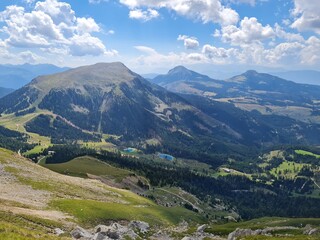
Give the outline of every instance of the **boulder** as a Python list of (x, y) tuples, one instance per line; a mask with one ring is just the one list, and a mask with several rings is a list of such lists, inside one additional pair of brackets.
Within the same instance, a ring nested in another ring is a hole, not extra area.
[(241, 229), (237, 228), (237, 229), (228, 235), (228, 240), (236, 240), (240, 237), (250, 236), (259, 235), (262, 233), (262, 230), (256, 230), (254, 231), (250, 229)]
[(129, 228), (133, 230), (137, 230), (144, 234), (148, 232), (149, 232), (150, 227), (148, 223), (140, 221), (131, 221), (129, 224)]
[(86, 230), (78, 226), (71, 232), (71, 236), (75, 239), (79, 239), (88, 240), (92, 238), (94, 236)]
[(120, 239), (120, 233), (116, 231), (109, 231), (107, 232), (106, 233), (107, 237), (111, 239)]
[(97, 232), (99, 233), (96, 233), (92, 239), (93, 240), (108, 240), (111, 238), (108, 237), (106, 233), (102, 232)]
[(310, 230), (307, 235), (315, 235), (320, 233), (320, 230), (316, 228), (314, 228)]
[(130, 238), (131, 239), (136, 239), (138, 236), (134, 231), (126, 226), (124, 226), (118, 223), (113, 223), (109, 226), (104, 225), (100, 225), (96, 226), (94, 230), (96, 234), (95, 235), (93, 239), (94, 240), (100, 240), (119, 239), (124, 239), (126, 236)]
[(59, 228), (55, 228), (54, 230), (54, 234), (58, 236), (59, 236), (65, 233), (64, 231)]
[(203, 233), (206, 228), (207, 228), (207, 224), (203, 224), (205, 225), (202, 225), (197, 228), (197, 232), (202, 233)]

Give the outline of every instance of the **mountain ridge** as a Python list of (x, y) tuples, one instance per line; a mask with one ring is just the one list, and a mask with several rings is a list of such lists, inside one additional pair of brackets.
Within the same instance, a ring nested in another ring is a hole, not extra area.
[[(66, 119), (76, 127), (95, 133), (117, 135), (127, 141), (132, 139), (136, 142), (149, 139), (155, 139), (160, 142), (174, 140), (196, 141), (197, 137), (207, 137), (212, 140), (237, 142), (242, 137), (238, 133), (214, 118), (207, 115), (188, 103), (185, 99), (158, 86), (149, 82), (120, 63), (99, 63), (94, 65), (86, 66), (51, 75), (38, 77), (24, 87), (5, 97), (0, 102), (0, 109), (3, 114), (10, 114), (20, 112), (26, 112), (34, 108), (36, 112), (47, 111), (52, 112), (57, 117), (51, 121), (57, 126), (62, 124), (58, 117)], [(42, 129), (49, 129), (50, 120), (44, 116), (37, 115), (37, 121), (31, 122), (28, 128), (41, 133)], [(35, 126), (35, 124), (48, 124), (45, 126)]]
[[(312, 144), (318, 143), (316, 135), (320, 132), (316, 108), (311, 109), (310, 102), (317, 97), (318, 90), (309, 86), (300, 89), (290, 88), (297, 85), (270, 75), (249, 71), (228, 81), (214, 80), (209, 80), (207, 76), (190, 71), (183, 67), (176, 68), (168, 74), (178, 77), (176, 93), (170, 92), (176, 90), (171, 85), (167, 90), (161, 86), (151, 83), (129, 69), (123, 63), (100, 63), (69, 70), (64, 72), (35, 78), (31, 83), (1, 99), (0, 104), (0, 111), (4, 116), (33, 114), (33, 118), (24, 124), (28, 130), (41, 135), (45, 132), (48, 137), (54, 137), (55, 142), (67, 141), (75, 139), (76, 128), (82, 140), (93, 138), (78, 131), (82, 130), (94, 135), (93, 140), (106, 135), (116, 136), (115, 140), (116, 144), (124, 144), (128, 143), (145, 148), (152, 147), (150, 143), (180, 153), (188, 152), (188, 146), (192, 146), (203, 150), (210, 149), (208, 154), (224, 151), (238, 151), (253, 146), (258, 148), (262, 145), (270, 146), (284, 143), (301, 141)], [(298, 107), (310, 112), (304, 119), (293, 111)], [(68, 128), (69, 137), (62, 138), (61, 130), (55, 128)], [(303, 95), (291, 96), (294, 91), (303, 92)], [(181, 75), (189, 77), (181, 81), (180, 72), (187, 73)], [(190, 88), (183, 89), (181, 83)], [(192, 76), (197, 76), (196, 80), (192, 80)], [(192, 95), (200, 97), (195, 99)], [(188, 91), (195, 89), (196, 92)]]

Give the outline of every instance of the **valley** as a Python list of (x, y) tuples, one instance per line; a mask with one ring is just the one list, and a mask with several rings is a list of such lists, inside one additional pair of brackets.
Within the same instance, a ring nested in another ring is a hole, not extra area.
[[(294, 83), (268, 75), (250, 71), (225, 81), (215, 80), (182, 67), (171, 70), (167, 76), (161, 76), (149, 82), (120, 63), (101, 63), (47, 76), (38, 77), (22, 88), (0, 99), (0, 147), (5, 148), (0, 150), (1, 203), (0, 212), (4, 218), (0, 222), (0, 228), (10, 229), (0, 232), (0, 238), (33, 239), (37, 235), (49, 239), (68, 239), (80, 225), (93, 238), (93, 228), (102, 223), (111, 228), (114, 223), (121, 224), (131, 237), (138, 233), (130, 227), (136, 220), (149, 225), (149, 230), (132, 239), (180, 239), (187, 237), (198, 239), (235, 239), (240, 236), (244, 239), (265, 239), (265, 234), (282, 239), (317, 239), (319, 230), (320, 177), (319, 146), (320, 123), (318, 116), (318, 87)], [(247, 229), (241, 232), (237, 228)], [(61, 234), (54, 233), (61, 229)]]

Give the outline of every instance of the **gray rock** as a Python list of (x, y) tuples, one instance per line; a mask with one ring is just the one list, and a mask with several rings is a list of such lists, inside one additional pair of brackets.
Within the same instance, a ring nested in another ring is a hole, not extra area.
[(320, 230), (315, 228), (311, 229), (308, 233), (308, 235), (315, 235), (320, 233)]
[(138, 236), (138, 234), (137, 234), (132, 230), (131, 229), (127, 232), (126, 232), (124, 236), (127, 236), (131, 239), (136, 239)]
[(131, 239), (136, 239), (138, 236), (134, 231), (126, 226), (116, 223), (112, 223), (110, 226), (102, 225), (100, 225), (96, 226), (94, 230), (96, 233), (93, 239), (91, 240), (103, 240), (120, 239), (124, 239), (126, 236), (130, 238)]
[(193, 238), (189, 237), (185, 237), (180, 240), (193, 240)]
[(153, 240), (171, 240), (174, 239), (170, 237), (168, 233), (164, 232), (162, 232), (161, 230), (151, 236), (150, 239)]
[(129, 228), (131, 228), (133, 230), (137, 230), (144, 234), (148, 232), (149, 232), (150, 227), (148, 223), (140, 221), (131, 221), (129, 224)]
[(55, 228), (54, 230), (54, 234), (58, 236), (59, 236), (65, 233), (64, 231), (59, 228)]
[(119, 232), (115, 231), (109, 231), (107, 232), (106, 233), (107, 237), (109, 237), (111, 239), (120, 239), (120, 235)]
[(108, 237), (106, 233), (102, 232), (97, 232), (99, 233), (96, 233), (92, 239), (93, 240), (108, 240), (111, 238)]
[(95, 227), (94, 230), (95, 233), (104, 232), (108, 232), (106, 231), (110, 230), (110, 226), (103, 225), (99, 225)]
[(203, 224), (205, 225), (202, 225), (197, 228), (197, 232), (203, 233), (206, 228), (207, 228), (207, 224)]
[(241, 229), (237, 228), (237, 229), (228, 235), (228, 240), (235, 240), (239, 237), (241, 237), (257, 235), (261, 234), (261, 230), (256, 230), (254, 231), (250, 229)]
[(88, 240), (92, 238), (93, 237), (91, 233), (90, 233), (86, 230), (78, 226), (71, 232), (71, 236), (75, 239), (81, 239), (85, 240), (89, 239)]

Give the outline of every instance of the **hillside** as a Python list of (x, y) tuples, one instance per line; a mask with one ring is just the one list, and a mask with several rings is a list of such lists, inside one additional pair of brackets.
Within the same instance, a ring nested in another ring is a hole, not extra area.
[[(189, 219), (193, 221), (201, 222), (202, 217), (200, 215), (181, 207), (174, 207), (169, 209), (158, 205), (147, 199), (139, 196), (129, 191), (111, 187), (97, 180), (67, 176), (56, 173), (33, 163), (26, 159), (4, 149), (0, 149), (0, 214), (1, 218), (0, 223), (0, 229), (6, 228), (0, 232), (0, 239), (33, 239), (40, 235), (42, 239), (68, 239), (69, 233), (77, 224), (86, 227), (93, 227), (96, 225), (110, 221), (124, 221), (139, 220), (148, 222), (152, 227), (159, 226), (165, 226), (177, 224), (183, 219)], [(67, 233), (62, 237), (56, 237), (54, 234), (54, 228), (59, 228)]]
[[(215, 80), (182, 67), (177, 67), (168, 72), (168, 74), (156, 77), (152, 81), (179, 94), (203, 112), (211, 116), (215, 116), (219, 120), (227, 124), (236, 131), (247, 135), (251, 140), (250, 133), (262, 133), (263, 136), (273, 135), (274, 139), (270, 141), (279, 142), (287, 141), (292, 143), (299, 139), (301, 140), (302, 144), (312, 144), (317, 143), (317, 136), (312, 133), (319, 131), (320, 120), (319, 115), (320, 110), (319, 99), (320, 86), (318, 86), (296, 83), (267, 74), (259, 73), (255, 71), (249, 71), (224, 81)], [(241, 125), (243, 129), (250, 129), (245, 133), (237, 128)], [(255, 123), (259, 128), (263, 128), (266, 130), (256, 130)], [(284, 130), (282, 134), (280, 132)]]
[(223, 88), (225, 83), (221, 81), (213, 79), (205, 75), (203, 75), (188, 69), (182, 66), (177, 66), (169, 71), (167, 74), (157, 76), (150, 81), (161, 86), (169, 90), (174, 92), (187, 94), (208, 95), (216, 94), (214, 93), (210, 93), (208, 89), (216, 89)]
[[(63, 174), (55, 173), (24, 158), (8, 150), (0, 149), (0, 230), (0, 238), (5, 240), (18, 239), (71, 239), (71, 235), (77, 240), (76, 234), (83, 234), (93, 240), (93, 236), (101, 231), (102, 235), (110, 229), (118, 234), (128, 234), (132, 237), (137, 233), (142, 239), (183, 239), (183, 237), (213, 239), (236, 239), (231, 236), (238, 236), (250, 239), (257, 234), (258, 239), (265, 239), (265, 235), (271, 236), (275, 239), (305, 239), (306, 235), (311, 240), (318, 239), (320, 219), (311, 218), (267, 218), (236, 222), (232, 215), (233, 207), (224, 205), (223, 201), (225, 197), (235, 204), (240, 211), (248, 211), (247, 207), (261, 209), (262, 205), (254, 206), (264, 198), (263, 196), (250, 198), (250, 194), (262, 194), (266, 197), (265, 201), (269, 201), (279, 194), (279, 200), (274, 202), (285, 209), (282, 194), (276, 189), (277, 183), (285, 184), (283, 190), (288, 191), (287, 187), (293, 187), (292, 191), (302, 194), (301, 185), (305, 186), (307, 192), (314, 200), (302, 200), (298, 207), (294, 207), (295, 214), (317, 214), (315, 208), (300, 212), (302, 205), (308, 206), (312, 203), (318, 204), (316, 184), (313, 192), (313, 182), (306, 182), (307, 175), (299, 178), (293, 183), (293, 173), (298, 175), (301, 168), (296, 172), (292, 172), (295, 168), (287, 164), (287, 173), (285, 167), (280, 165), (284, 174), (285, 182), (277, 175), (279, 171), (275, 171), (274, 179), (278, 178), (271, 189), (270, 183), (266, 183), (265, 190), (256, 178), (256, 192), (246, 191), (249, 199), (245, 198), (240, 191), (230, 191), (233, 187), (237, 188), (241, 185), (246, 189), (249, 180), (244, 180), (239, 176), (237, 181), (221, 182), (225, 193), (229, 191), (232, 195), (210, 195), (215, 197), (220, 196), (220, 199), (215, 198), (211, 200), (215, 207), (207, 202), (203, 202), (195, 196), (179, 188), (167, 187), (153, 187), (144, 194), (148, 199), (135, 194), (127, 190), (112, 187), (100, 178), (96, 181), (93, 176), (113, 179), (117, 182), (128, 177), (133, 176), (133, 172), (107, 164), (103, 161), (89, 157), (82, 157), (74, 159), (64, 164), (45, 164), (43, 165)], [(277, 168), (271, 156), (284, 157), (280, 151), (263, 156), (263, 162), (265, 170), (270, 164), (272, 173), (272, 167)], [(189, 179), (187, 185), (192, 192), (195, 183), (191, 181), (194, 177)], [(297, 154), (302, 154), (313, 157), (312, 153), (305, 151), (297, 150)], [(300, 200), (299, 196), (295, 196), (296, 200), (291, 199), (290, 204)], [(262, 202), (263, 206), (268, 207), (263, 212), (272, 210)], [(241, 204), (247, 204), (249, 200), (253, 205), (243, 205), (240, 209)], [(200, 188), (200, 196), (206, 193)], [(142, 227), (143, 231), (136, 231), (137, 227)], [(314, 176), (313, 181), (319, 181), (318, 177)], [(274, 190), (277, 194), (268, 194)], [(124, 239), (140, 239), (128, 237)], [(199, 175), (196, 182), (201, 180)], [(97, 224), (102, 230), (98, 231)], [(78, 226), (85, 227), (86, 231)], [(159, 205), (149, 199), (155, 200)], [(314, 168), (315, 173), (320, 174)], [(126, 159), (127, 164), (131, 162)], [(285, 199), (286, 204), (290, 203)], [(262, 178), (263, 174), (257, 178)]]
[[(201, 138), (207, 138), (205, 145), (217, 142), (221, 144), (239, 142), (241, 136), (225, 124), (203, 113), (179, 96), (147, 81), (137, 74), (131, 71), (121, 63), (102, 63), (89, 66), (81, 67), (57, 74), (39, 77), (24, 87), (1, 99), (0, 104), (0, 110), (3, 115), (3, 120), (9, 118), (13, 115), (29, 116), (33, 114), (33, 120), (23, 123), (27, 131), (56, 138), (55, 142), (60, 142), (61, 138), (57, 138), (56, 133), (44, 133), (44, 129), (59, 128), (55, 122), (64, 121), (71, 129), (70, 133), (76, 129), (101, 136), (105, 134), (112, 135), (120, 142), (132, 141), (141, 145), (151, 142), (161, 145), (170, 142), (170, 145), (185, 142), (186, 148), (190, 142), (199, 142)], [(88, 139), (88, 137), (81, 137), (81, 139)], [(48, 114), (52, 116), (42, 116)]]
[(189, 70), (181, 66), (170, 71), (167, 75), (159, 76), (155, 81), (172, 91), (177, 87), (176, 93), (171, 92), (155, 84), (149, 82), (120, 63), (101, 63), (93, 65), (81, 67), (56, 74), (37, 77), (30, 83), (0, 100), (1, 124), (5, 127), (25, 133), (31, 136), (29, 143), (41, 144), (36, 149), (46, 148), (52, 144), (86, 142), (90, 145), (99, 146), (112, 143), (116, 146), (133, 146), (152, 153), (156, 151), (166, 151), (178, 157), (191, 158), (209, 163), (215, 167), (228, 158), (227, 154), (235, 154), (242, 158), (255, 156), (262, 146), (276, 146), (280, 144), (319, 144), (320, 129), (318, 111), (318, 88), (310, 85), (301, 85), (272, 76), (251, 71), (225, 81), (213, 80), (208, 77)]

